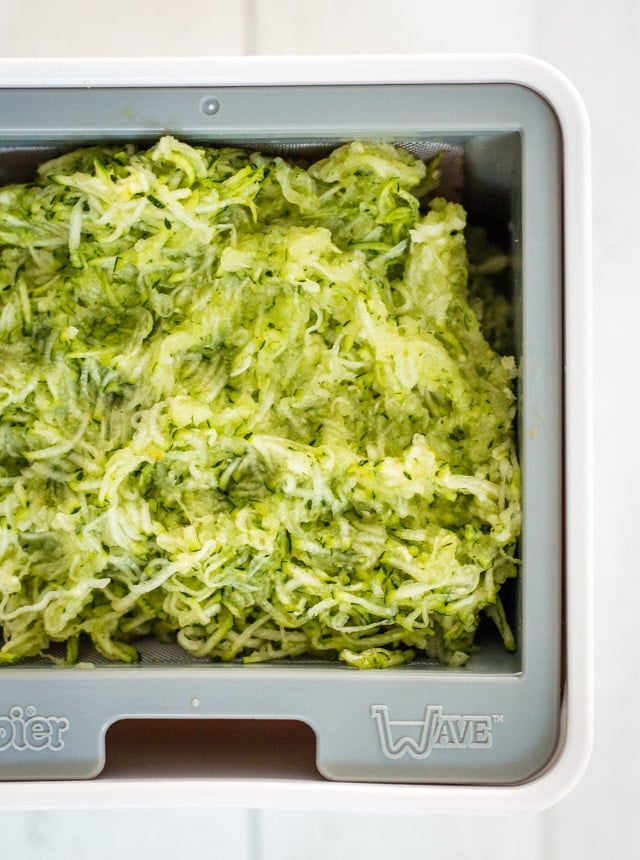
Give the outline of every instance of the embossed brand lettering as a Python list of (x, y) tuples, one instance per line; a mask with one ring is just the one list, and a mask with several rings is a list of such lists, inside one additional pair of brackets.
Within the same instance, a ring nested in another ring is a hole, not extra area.
[(489, 749), (492, 745), (492, 725), (495, 718), (489, 715), (467, 715), (445, 714), (441, 705), (426, 705), (423, 720), (404, 720), (390, 719), (387, 705), (375, 704), (371, 708), (371, 716), (375, 720), (382, 752), (389, 758), (398, 758), (405, 754), (418, 758), (425, 758), (435, 749)]
[(30, 705), (24, 708), (17, 706), (11, 707), (7, 715), (0, 716), (0, 752), (10, 749), (21, 751), (30, 750), (36, 751), (47, 749), (55, 751), (61, 750), (64, 746), (64, 740), (62, 736), (69, 727), (69, 722), (65, 717), (55, 716), (41, 716), (37, 714), (36, 708)]

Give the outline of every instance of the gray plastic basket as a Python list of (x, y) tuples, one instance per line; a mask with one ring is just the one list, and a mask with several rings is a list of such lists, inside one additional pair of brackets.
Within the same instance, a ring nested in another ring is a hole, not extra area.
[(1, 780), (85, 778), (97, 775), (104, 766), (105, 731), (115, 722), (127, 718), (201, 718), (301, 720), (316, 732), (318, 770), (329, 779), (451, 784), (504, 785), (528, 780), (550, 761), (558, 744), (562, 677), (563, 483), (561, 137), (554, 111), (543, 98), (521, 84), (439, 84), (192, 87), (0, 88), (0, 183), (28, 180), (36, 165), (55, 153), (92, 141), (152, 140), (165, 131), (199, 142), (243, 144), (274, 151), (324, 147), (355, 138), (384, 139), (406, 145), (425, 157), (444, 148), (452, 192), (461, 194), (473, 222), (484, 224), (510, 245), (519, 361), (519, 453), (523, 471), (522, 569), (510, 608), (519, 649), (511, 655), (487, 635), (466, 667), (454, 670), (419, 661), (403, 668), (364, 672), (313, 661), (267, 666), (219, 665), (193, 660), (174, 647), (143, 642), (141, 663), (134, 666), (111, 665), (89, 653), (79, 667), (59, 667), (36, 662), (0, 669), (0, 776)]

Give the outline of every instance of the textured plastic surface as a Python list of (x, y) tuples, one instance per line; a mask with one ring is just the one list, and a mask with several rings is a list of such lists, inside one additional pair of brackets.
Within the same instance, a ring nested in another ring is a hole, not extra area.
[(97, 773), (102, 764), (104, 730), (114, 720), (125, 716), (298, 718), (310, 724), (318, 737), (318, 767), (332, 779), (428, 783), (510, 784), (531, 777), (549, 761), (560, 737), (562, 582), (562, 296), (561, 139), (556, 117), (548, 102), (525, 86), (503, 83), (324, 86), (215, 87), (220, 110), (210, 118), (201, 107), (211, 87), (0, 90), (4, 145), (72, 144), (110, 138), (152, 138), (165, 129), (196, 140), (263, 144), (310, 140), (337, 141), (365, 135), (397, 141), (423, 139), (454, 142), (464, 148), (466, 167), (465, 201), (475, 221), (487, 220), (510, 237), (515, 263), (514, 295), (520, 308), (522, 364), (520, 412), (521, 454), (524, 472), (523, 570), (515, 606), (519, 652), (508, 656), (489, 642), (464, 670), (417, 665), (400, 670), (364, 673), (323, 665), (235, 667), (167, 663), (129, 667), (97, 666), (91, 669), (32, 666), (5, 668), (0, 679), (0, 775), (6, 779), (85, 777)]

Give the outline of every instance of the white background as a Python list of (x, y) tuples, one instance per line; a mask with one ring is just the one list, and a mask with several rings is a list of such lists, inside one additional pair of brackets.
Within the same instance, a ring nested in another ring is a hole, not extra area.
[(587, 104), (593, 124), (596, 436), (596, 744), (586, 775), (570, 796), (546, 812), (530, 816), (456, 817), (224, 810), (0, 812), (0, 855), (25, 860), (75, 858), (183, 857), (191, 855), (229, 860), (284, 860), (403, 857), (490, 860), (564, 860), (640, 856), (640, 747), (637, 654), (640, 590), (637, 543), (639, 510), (636, 482), (640, 478), (638, 321), (640, 308), (637, 259), (640, 240), (638, 135), (640, 131), (640, 5), (639, 0), (397, 0), (209, 0), (55, 0), (0, 0), (0, 56), (219, 55), (239, 54), (473, 52), (510, 51), (532, 54), (554, 63), (575, 82)]

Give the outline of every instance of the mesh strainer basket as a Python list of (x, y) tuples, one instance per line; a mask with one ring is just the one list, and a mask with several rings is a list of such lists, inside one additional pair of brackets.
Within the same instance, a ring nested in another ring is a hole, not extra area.
[[(189, 657), (176, 646), (147, 641), (140, 643), (141, 663), (118, 667), (87, 650), (76, 668), (36, 662), (0, 668), (0, 778), (6, 787), (87, 779), (97, 793), (112, 783), (99, 777), (104, 765), (104, 737), (109, 726), (124, 719), (199, 719), (303, 721), (315, 732), (318, 779), (303, 784), (297, 801), (320, 805), (423, 809), (539, 806), (566, 788), (581, 768), (588, 745), (588, 573), (581, 587), (575, 577), (589, 566), (585, 525), (588, 515), (588, 467), (586, 374), (586, 238), (584, 166), (586, 133), (581, 108), (569, 85), (545, 66), (520, 58), (307, 59), (303, 60), (4, 62), (0, 67), (0, 184), (29, 181), (38, 163), (91, 141), (152, 141), (167, 131), (191, 142), (233, 144), (296, 157), (316, 156), (355, 138), (391, 141), (427, 160), (442, 152), (443, 193), (464, 203), (472, 222), (486, 226), (511, 255), (510, 297), (515, 307), (519, 397), (518, 404), (519, 455), (523, 471), (523, 523), (520, 576), (507, 602), (519, 648), (511, 655), (488, 631), (481, 632), (478, 651), (463, 668), (453, 669), (418, 660), (402, 668), (362, 672), (309, 659), (269, 665), (218, 665)], [(212, 778), (205, 789), (213, 798), (220, 783)], [(259, 797), (253, 784), (245, 797)]]

